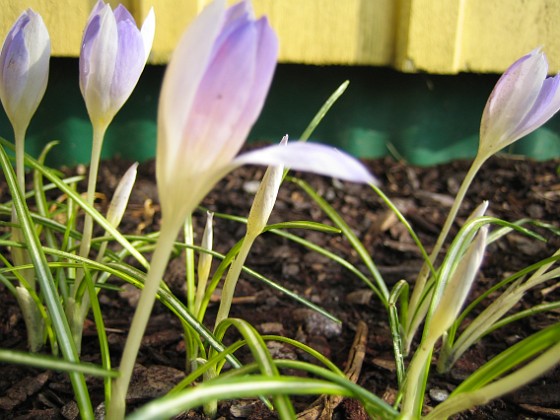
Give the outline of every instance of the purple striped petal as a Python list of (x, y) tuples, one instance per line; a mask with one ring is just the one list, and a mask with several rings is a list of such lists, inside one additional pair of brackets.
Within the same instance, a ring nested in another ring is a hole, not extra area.
[(82, 48), (85, 54), (80, 56), (80, 60), (88, 60), (79, 67), (84, 72), (80, 74), (82, 92), (90, 118), (94, 124), (108, 124), (117, 112), (111, 108), (112, 100), (110, 96), (111, 83), (113, 79), (118, 50), (118, 38), (117, 25), (112, 11), (109, 5), (105, 5), (96, 16), (91, 19), (90, 24), (95, 27), (93, 31), (85, 30)]
[(109, 5), (99, 0), (94, 7), (84, 32), (80, 57), (80, 86), (92, 124), (109, 124), (132, 92), (137, 83), (146, 62), (153, 40), (155, 20), (152, 9), (143, 25), (143, 31), (139, 30), (132, 16), (126, 8), (120, 5), (113, 11)]
[(256, 67), (258, 70), (255, 74), (252, 85), (250, 89), (252, 93), (248, 99), (243, 112), (244, 119), (240, 119), (235, 129), (235, 137), (248, 135), (248, 131), (246, 125), (249, 121), (251, 126), (258, 117), (264, 105), (268, 91), (270, 87), (276, 65), (276, 61), (278, 53), (278, 40), (272, 28), (270, 27), (266, 18), (261, 18), (256, 24), (258, 35), (258, 42), (256, 54)]
[(144, 42), (133, 18), (127, 10), (120, 4), (114, 13), (117, 24), (118, 40), (118, 46), (114, 71), (110, 92), (113, 108), (120, 109), (124, 103), (128, 98), (136, 85), (144, 68), (145, 62)]
[(184, 160), (191, 156), (190, 149), (189, 137), (183, 138), (184, 128), (190, 115), (196, 93), (201, 80), (207, 68), (213, 49), (213, 45), (221, 30), (225, 19), (225, 0), (220, 0), (212, 3), (206, 7), (190, 26), (181, 38), (175, 50), (167, 67), (160, 94), (158, 112), (158, 137), (156, 159), (158, 185), (163, 186), (167, 181), (172, 182), (178, 174), (176, 168), (184, 166)]
[(5, 107), (11, 103), (18, 103), (23, 96), (30, 66), (30, 58), (26, 45), (24, 32), (30, 21), (30, 16), (23, 14), (9, 32), (4, 43), (0, 57), (1, 73), (2, 101)]
[[(157, 178), (162, 208), (166, 215), (173, 214), (178, 215), (179, 219), (201, 199), (215, 183), (231, 169), (233, 159), (243, 144), (262, 107), (275, 67), (277, 52), (277, 43), (274, 34), (264, 20), (254, 21), (249, 2), (241, 2), (226, 10), (224, 0), (216, 0), (205, 8), (185, 33), (171, 59), (163, 83), (158, 114)], [(178, 197), (174, 191), (177, 184), (186, 185), (198, 184), (189, 193), (189, 199)]]
[(245, 107), (250, 97), (253, 93), (251, 89), (256, 72), (257, 32), (254, 26), (250, 21), (233, 31), (215, 53), (199, 86), (194, 101), (193, 107), (183, 133), (184, 138), (188, 138), (190, 151), (201, 158), (196, 161), (203, 166), (199, 170), (207, 169), (204, 165), (210, 166), (227, 163), (236, 155), (243, 144), (255, 119), (248, 119), (244, 112)]
[(50, 40), (48, 32), (41, 17), (29, 8), (18, 19), (8, 34), (2, 48), (0, 55), (0, 98), (11, 124), (16, 131), (26, 130), (32, 116), (35, 112), (45, 92), (48, 80), (50, 52)]
[(548, 121), (560, 108), (560, 75), (548, 78), (544, 80), (541, 90), (532, 108), (526, 117), (519, 125), (517, 129), (516, 137), (520, 138), (533, 131)]
[(559, 77), (546, 79), (548, 65), (545, 55), (539, 50), (535, 50), (516, 61), (502, 76), (497, 83), (485, 107), (481, 121), (479, 155), (487, 157), (535, 130), (553, 116), (560, 108)]

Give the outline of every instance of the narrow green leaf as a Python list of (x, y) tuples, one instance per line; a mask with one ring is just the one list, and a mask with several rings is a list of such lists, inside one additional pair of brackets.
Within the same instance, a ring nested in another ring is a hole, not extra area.
[[(73, 340), (69, 325), (64, 312), (41, 244), (37, 235), (22, 193), (19, 189), (14, 171), (4, 148), (0, 146), (0, 161), (11, 192), (15, 208), (27, 246), (28, 253), (34, 265), (35, 270), (53, 326), (56, 332), (58, 344), (66, 360), (73, 363), (79, 363), (79, 358)], [(93, 409), (83, 374), (78, 372), (70, 372), (69, 374), (82, 417), (86, 419), (93, 419)]]
[(508, 371), (518, 366), (539, 353), (560, 342), (560, 322), (541, 330), (510, 347), (492, 359), (477, 370), (456, 388), (451, 395), (456, 395), (465, 392), (470, 392), (478, 389), (498, 378)]
[[(269, 377), (274, 378), (279, 376), (279, 372), (275, 364), (265, 342), (255, 328), (245, 321), (240, 319), (231, 318), (227, 318), (218, 325), (215, 332), (216, 337), (221, 340), (225, 334), (229, 327), (234, 327), (243, 337), (246, 341), (249, 348), (262, 374)], [(295, 417), (295, 411), (288, 397), (284, 395), (280, 394), (274, 397), (275, 407), (279, 414), (280, 418), (290, 419)]]
[(325, 102), (321, 107), (299, 138), (300, 141), (307, 141), (316, 128), (331, 108), (342, 95), (346, 90), (350, 83), (347, 79), (337, 88)]
[[(46, 168), (41, 165), (34, 159), (26, 155), (26, 163), (35, 170), (39, 171), (44, 177), (48, 179), (73, 200), (101, 226), (105, 230), (122, 246), (127, 249), (134, 258), (145, 267), (150, 266), (144, 256), (139, 253), (124, 237), (121, 233), (108, 222), (96, 209), (91, 206), (75, 191), (68, 187), (53, 171)], [(12, 145), (4, 139), (0, 138), (0, 143), (5, 147), (13, 149)]]
[(0, 349), (0, 359), (3, 363), (18, 364), (38, 368), (73, 373), (79, 373), (87, 375), (108, 378), (114, 378), (118, 376), (118, 372), (106, 369), (102, 367), (93, 364), (82, 362), (78, 363), (74, 363), (51, 356), (34, 353), (33, 354), (12, 350)]
[[(262, 375), (253, 375), (248, 378), (233, 378), (225, 380), (219, 377), (214, 380), (203, 383), (195, 387), (157, 400), (144, 406), (126, 418), (130, 420), (155, 420), (172, 417), (180, 413), (213, 401), (240, 398), (257, 397), (261, 395), (281, 396), (290, 395), (312, 395), (323, 394), (351, 396), (350, 392), (344, 387), (322, 380), (291, 377), (272, 378)], [(296, 416), (280, 418), (290, 419)]]
[(337, 227), (341, 229), (342, 233), (347, 239), (358, 254), (368, 269), (374, 280), (377, 286), (375, 290), (378, 296), (385, 307), (388, 305), (389, 291), (382, 276), (365, 247), (361, 241), (336, 210), (329, 204), (307, 183), (300, 179), (290, 177), (289, 180), (297, 185), (305, 191), (321, 208)]

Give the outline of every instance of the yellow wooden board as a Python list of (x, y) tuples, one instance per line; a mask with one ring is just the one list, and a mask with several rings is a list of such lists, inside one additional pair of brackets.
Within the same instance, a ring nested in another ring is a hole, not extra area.
[[(501, 72), (517, 58), (537, 47), (543, 47), (549, 58), (552, 73), (560, 70), (560, 0), (253, 0), (256, 15), (266, 14), (280, 37), (280, 61), (292, 63), (390, 66), (408, 72), (454, 73), (461, 72)], [(25, 8), (30, 7), (43, 16), (51, 35), (53, 56), (78, 56), (83, 28), (95, 0), (0, 0), (0, 36), (2, 40), (13, 23)], [(132, 12), (138, 22), (142, 22), (150, 7), (154, 6), (157, 25), (153, 51), (150, 59), (151, 63), (166, 63), (182, 32), (209, 0), (124, 0), (123, 4)], [(111, 0), (110, 4), (115, 6), (120, 2)]]

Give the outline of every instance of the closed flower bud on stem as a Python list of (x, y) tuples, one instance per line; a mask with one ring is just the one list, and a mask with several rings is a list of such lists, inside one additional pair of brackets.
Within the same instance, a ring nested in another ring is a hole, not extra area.
[[(213, 258), (211, 254), (204, 253), (200, 253), (198, 261), (198, 266), (197, 273), (198, 281), (196, 289), (195, 309), (195, 313), (201, 321), (203, 316), (200, 312), (201, 305), (206, 291), (206, 287), (209, 276)], [(213, 247), (213, 212), (207, 212), (207, 219), (201, 242), (201, 247), (207, 250), (211, 251)]]
[[(436, 260), (448, 234), (467, 191), (479, 169), (489, 157), (534, 131), (547, 122), (560, 108), (560, 75), (547, 78), (548, 64), (544, 53), (539, 49), (535, 49), (512, 64), (499, 79), (486, 104), (481, 120), (478, 152), (461, 185), (451, 209), (430, 256), (432, 263)], [(428, 265), (424, 265), (416, 280), (409, 306), (410, 313), (414, 313), (420, 304), (420, 298), (429, 275)], [(407, 338), (405, 342), (409, 343), (416, 330), (410, 325), (415, 321), (408, 319), (405, 327)]]
[(429, 321), (429, 336), (436, 340), (451, 326), (456, 319), (466, 299), (481, 264), (486, 246), (486, 242), (488, 227), (485, 225), (480, 229), (475, 238), (461, 259), (446, 285), (435, 310)]
[(117, 227), (120, 223), (124, 214), (136, 179), (138, 164), (136, 161), (123, 175), (116, 188), (108, 208), (106, 217), (108, 222), (114, 227)]
[(80, 76), (80, 88), (85, 101), (88, 112), (93, 125), (107, 126), (129, 97), (137, 83), (146, 63), (152, 46), (155, 29), (155, 18), (153, 9), (150, 10), (140, 30), (138, 29), (133, 17), (124, 6), (120, 5), (113, 11), (110, 5), (98, 0), (89, 18), (84, 32), (81, 49), (79, 66)]
[(4, 42), (0, 56), (0, 98), (17, 137), (24, 136), (31, 119), (44, 95), (48, 80), (50, 52), (51, 47), (49, 34), (41, 17), (29, 8), (18, 19), (8, 34)]
[[(264, 228), (265, 228), (277, 198), (279, 188), (282, 181), (284, 169), (284, 165), (276, 165), (268, 167), (265, 173), (254, 198), (247, 221), (247, 236), (254, 238), (261, 234)], [(288, 141), (288, 137), (286, 134), (281, 141), (280, 145), (286, 145)]]
[[(455, 321), (464, 303), (481, 264), (486, 245), (488, 225), (481, 228), (454, 270), (436, 304), (435, 309), (426, 326), (427, 332), (413, 358), (407, 371), (401, 417), (403, 419), (412, 419), (419, 418), (426, 384), (424, 377), (428, 372), (433, 349), (437, 341)], [(480, 205), (477, 211), (481, 210)]]
[[(9, 32), (4, 42), (0, 56), (0, 99), (14, 131), (17, 184), (22, 193), (25, 194), (25, 169), (24, 165), (25, 151), (25, 135), (31, 119), (44, 95), (47, 86), (51, 45), (49, 35), (41, 16), (28, 8), (18, 19)], [(28, 343), (31, 350), (36, 352), (42, 346), (43, 340), (44, 323), (36, 304), (30, 297), (30, 291), (21, 286), (16, 288), (17, 297), (23, 313), (28, 335)], [(12, 258), (15, 266), (30, 264), (31, 260), (26, 249), (14, 247), (11, 251)], [(21, 274), (25, 279), (29, 288), (35, 292), (35, 273), (33, 269), (21, 270)], [(12, 232), (12, 240), (16, 242), (25, 242), (21, 229), (13, 227)], [(12, 222), (18, 225), (18, 220), (14, 210), (12, 217)]]
[[(120, 5), (113, 11), (110, 5), (99, 0), (92, 10), (83, 35), (79, 65), (79, 79), (80, 87), (93, 128), (93, 139), (86, 200), (91, 207), (94, 202), (98, 170), (105, 133), (110, 123), (131, 94), (139, 79), (151, 50), (155, 31), (155, 15), (151, 8), (140, 30), (138, 28), (133, 17), (124, 6)], [(89, 256), (93, 227), (93, 219), (86, 214), (79, 254), (83, 257)], [(72, 291), (74, 297), (84, 274), (79, 270)]]
[(560, 74), (547, 79), (548, 65), (545, 55), (540, 49), (536, 49), (518, 60), (508, 68), (498, 81), (488, 100), (483, 113), (480, 130), (480, 141), (477, 159), (485, 160), (495, 153), (537, 129), (549, 120), (560, 108)]

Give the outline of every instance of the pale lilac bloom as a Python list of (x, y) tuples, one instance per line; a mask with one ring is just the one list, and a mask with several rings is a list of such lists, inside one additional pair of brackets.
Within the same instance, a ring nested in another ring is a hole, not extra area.
[(545, 55), (539, 48), (518, 60), (508, 68), (498, 81), (485, 107), (481, 121), (479, 154), (486, 158), (535, 130), (549, 120), (560, 108), (560, 75), (547, 78), (548, 64)]
[(24, 133), (45, 92), (48, 80), (50, 52), (50, 38), (46, 27), (41, 17), (31, 9), (27, 9), (18, 19), (8, 34), (4, 42), (0, 56), (0, 98), (9, 119), (16, 133)]
[(96, 4), (88, 20), (83, 36), (80, 57), (80, 87), (92, 124), (108, 125), (128, 98), (136, 85), (143, 70), (151, 50), (155, 29), (155, 16), (152, 8), (139, 30), (133, 17), (124, 6), (120, 5), (113, 11), (109, 5), (100, 0)]
[(276, 36), (265, 17), (255, 20), (249, 2), (243, 1), (227, 9), (225, 0), (217, 0), (206, 7), (181, 38), (168, 66), (160, 97), (158, 116), (157, 175), (159, 196), (164, 216), (180, 224), (186, 215), (193, 210), (219, 179), (236, 167), (247, 163), (269, 165), (285, 165), (294, 169), (306, 170), (360, 182), (373, 182), (373, 178), (357, 160), (325, 146), (290, 142), (287, 146), (274, 146), (236, 157), (247, 137), (263, 106), (276, 66), (278, 43)]

